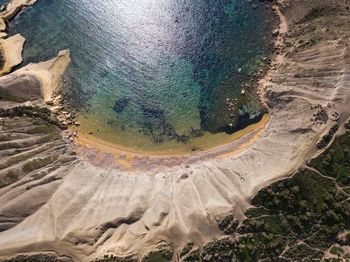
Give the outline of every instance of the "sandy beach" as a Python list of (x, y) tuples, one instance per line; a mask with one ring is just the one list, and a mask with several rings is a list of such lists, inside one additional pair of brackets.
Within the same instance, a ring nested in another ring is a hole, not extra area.
[[(0, 152), (0, 180), (3, 184), (0, 188), (0, 259), (10, 258), (22, 254), (28, 255), (49, 253), (68, 261), (91, 261), (112, 255), (126, 261), (131, 257), (136, 261), (141, 261), (155, 250), (172, 250), (174, 261), (182, 261), (181, 253), (191, 241), (193, 250), (224, 236), (217, 224), (229, 214), (237, 225), (246, 219), (246, 212), (251, 206), (250, 200), (258, 191), (272, 183), (288, 177), (304, 167), (306, 162), (321, 152), (317, 145), (335, 124), (342, 126), (349, 117), (348, 102), (350, 98), (349, 22), (349, 17), (340, 12), (325, 16), (313, 12), (315, 7), (328, 5), (331, 1), (325, 0), (276, 1), (275, 10), (281, 21), (273, 61), (269, 71), (260, 82), (260, 97), (269, 109), (269, 114), (264, 116), (262, 121), (213, 144), (193, 154), (153, 152), (133, 152), (102, 141), (86, 133), (78, 131), (77, 145), (67, 140), (52, 114), (45, 111), (48, 107), (41, 99), (27, 103), (5, 101), (0, 104), (4, 124), (2, 128), (9, 134), (2, 137)], [(36, 88), (43, 90), (44, 100), (50, 101), (70, 60), (67, 50), (48, 62), (33, 64), (0, 78), (0, 84), (6, 88), (15, 88), (19, 84), (7, 85), (12, 81), (17, 81), (22, 75), (35, 77), (40, 86), (34, 81)], [(343, 6), (339, 4), (338, 9), (343, 11)], [(36, 108), (38, 104), (43, 112)]]
[[(207, 147), (198, 149), (193, 153), (190, 148), (185, 152), (181, 147), (178, 151), (175, 144), (173, 149), (169, 151), (150, 151), (134, 150), (116, 145), (100, 139), (83, 131), (77, 131), (77, 136), (76, 141), (78, 154), (89, 157), (93, 163), (95, 158), (100, 159), (112, 156), (115, 158), (115, 164), (121, 164), (124, 168), (129, 166), (128, 170), (131, 170), (131, 166), (138, 166), (133, 164), (134, 160), (145, 159), (146, 157), (151, 167), (158, 162), (160, 168), (162, 165), (160, 160), (178, 159), (176, 162), (170, 161), (174, 164), (179, 164), (182, 162), (191, 162), (201, 160), (208, 158), (222, 157), (235, 154), (239, 152), (253, 143), (258, 139), (260, 134), (267, 128), (269, 120), (268, 114), (265, 114), (260, 122), (249, 126), (242, 130), (238, 131), (231, 135), (227, 135), (222, 138), (213, 141), (212, 136), (210, 141), (205, 142), (206, 137), (205, 136), (198, 139), (198, 146), (202, 146), (206, 144)], [(147, 166), (141, 165), (139, 169), (148, 170)], [(71, 132), (76, 132), (76, 128), (71, 126)], [(91, 151), (96, 152), (90, 156)]]

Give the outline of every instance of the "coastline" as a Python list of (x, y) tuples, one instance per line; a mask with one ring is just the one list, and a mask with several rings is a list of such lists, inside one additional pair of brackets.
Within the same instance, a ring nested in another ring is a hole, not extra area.
[[(264, 114), (262, 118), (259, 122), (250, 125), (243, 129), (236, 132), (231, 135), (227, 135), (224, 139), (218, 138), (219, 142), (215, 141), (215, 142), (208, 141), (207, 145), (203, 148), (199, 148), (194, 152), (189, 152), (190, 150), (183, 151), (182, 149), (170, 149), (166, 151), (161, 150), (161, 151), (136, 150), (115, 144), (101, 139), (95, 136), (91, 135), (86, 132), (82, 131), (77, 131), (74, 126), (71, 128), (72, 132), (77, 132), (78, 135), (76, 139), (77, 145), (85, 146), (87, 147), (99, 149), (99, 145), (109, 152), (118, 156), (124, 153), (129, 154), (134, 157), (137, 156), (142, 156), (159, 157), (164, 158), (176, 156), (194, 156), (200, 154), (204, 154), (209, 153), (215, 151), (221, 147), (227, 146), (241, 138), (262, 129), (264, 129), (267, 127), (269, 120), (269, 114)], [(207, 137), (203, 137), (204, 141)], [(197, 144), (201, 144), (200, 142)], [(95, 145), (96, 147), (92, 146)]]
[(278, 34), (274, 43), (275, 53), (271, 62), (270, 67), (267, 71), (264, 77), (263, 77), (258, 81), (259, 83), (257, 93), (262, 104), (267, 108), (269, 108), (266, 102), (266, 91), (268, 87), (271, 83), (273, 76), (276, 72), (279, 66), (281, 66), (285, 61), (285, 55), (283, 50), (285, 43), (285, 36), (289, 30), (288, 25), (286, 18), (282, 12), (281, 12), (280, 8), (276, 2), (272, 2), (272, 8), (277, 16), (280, 22), (279, 23)]
[(20, 35), (18, 34), (16, 35), (5, 39), (3, 38), (0, 39), (0, 44), (3, 61), (3, 65), (1, 70), (0, 71), (0, 76), (6, 75), (8, 73), (12, 70), (12, 68), (18, 65), (22, 62), (22, 52), (25, 41), (25, 39)]
[(5, 4), (5, 10), (0, 13), (0, 47), (2, 55), (3, 60), (3, 64), (0, 72), (0, 76), (6, 75), (7, 73), (11, 72), (12, 68), (18, 65), (22, 62), (22, 53), (25, 40), (20, 34), (8, 37), (6, 32), (7, 28), (7, 23), (21, 11), (27, 7), (35, 4), (38, 0), (11, 0)]
[[(135, 157), (163, 158), (196, 156), (197, 155), (208, 155), (212, 157), (212, 152), (218, 152), (221, 146), (223, 148), (229, 147), (233, 143), (247, 136), (248, 137), (237, 146), (237, 150), (231, 147), (231, 154), (227, 152), (214, 153), (215, 156), (225, 155), (232, 155), (236, 152), (246, 148), (245, 144), (250, 145), (259, 137), (254, 136), (254, 141), (251, 140), (251, 133), (260, 132), (262, 128), (266, 130), (268, 123), (269, 113), (265, 113), (260, 121), (249, 125), (242, 129), (237, 131), (230, 135), (225, 133), (218, 133), (207, 139), (206, 135), (200, 138), (194, 138), (198, 142), (191, 143), (187, 146), (178, 146), (176, 142), (173, 143), (173, 147), (170, 149), (152, 150), (129, 147), (112, 142), (89, 133), (87, 130), (81, 130), (80, 125), (80, 121), (76, 121), (75, 117), (72, 117), (71, 125), (69, 125), (70, 134), (67, 134), (68, 139), (72, 138), (78, 149), (78, 154), (85, 155), (89, 149), (96, 150), (103, 154), (108, 154), (116, 158), (117, 163), (120, 157), (131, 159)], [(285, 18), (276, 3), (271, 3), (272, 8), (279, 21), (278, 35), (273, 42), (274, 50), (270, 55), (272, 61), (263, 66), (265, 74), (258, 76), (256, 89), (261, 105), (267, 109), (269, 108), (265, 102), (265, 91), (272, 73), (274, 72), (277, 66), (283, 63), (283, 54), (280, 53), (284, 44), (284, 36), (288, 29)], [(215, 142), (208, 142), (209, 139), (216, 140)], [(195, 149), (192, 153), (191, 147)], [(200, 141), (204, 141), (202, 145)], [(75, 123), (79, 123), (77, 126)]]
[[(107, 255), (115, 255), (122, 258), (133, 256), (137, 262), (156, 249), (159, 243), (165, 243), (177, 252), (175, 256), (192, 240), (193, 249), (199, 248), (214, 238), (224, 236), (217, 228), (217, 222), (231, 214), (234, 223), (243, 221), (250, 206), (249, 200), (262, 188), (293, 174), (318, 152), (315, 146), (335, 123), (340, 124), (350, 116), (346, 106), (349, 99), (349, 70), (348, 47), (336, 38), (328, 41), (328, 33), (320, 44), (303, 47), (286, 57), (284, 52), (277, 56), (282, 66), (275, 65), (271, 70), (266, 83), (262, 82), (264, 100), (270, 109), (270, 113), (267, 128), (262, 128), (256, 135), (258, 139), (254, 139), (254, 132), (250, 134), (252, 142), (237, 154), (223, 154), (216, 158), (209, 156), (189, 163), (187, 159), (173, 160), (176, 166), (161, 171), (154, 169), (150, 172), (131, 172), (115, 169), (106, 170), (80, 157), (73, 163), (53, 163), (37, 169), (0, 189), (1, 226), (6, 228), (9, 217), (14, 220), (13, 224), (0, 233), (0, 259), (24, 254), (43, 253), (52, 251), (59, 256), (63, 255), (75, 261), (91, 261)], [(22, 162), (16, 164), (19, 153), (1, 160), (6, 169), (0, 170), (7, 173), (9, 178), (12, 170), (23, 170)], [(66, 145), (59, 145), (60, 151), (56, 148), (38, 155), (30, 155), (31, 160), (42, 159), (49, 154), (65, 155)], [(288, 36), (294, 44), (305, 35), (310, 36), (308, 31), (300, 36)], [(34, 177), (34, 172), (48, 170), (42, 177)], [(340, 111), (341, 120), (333, 120), (331, 115)], [(324, 81), (322, 87), (314, 80)], [(283, 11), (291, 13), (295, 10), (291, 8)], [(140, 167), (145, 166), (145, 161), (140, 161)], [(21, 114), (16, 121), (25, 117)], [(289, 23), (294, 20), (288, 16)], [(43, 145), (50, 148), (53, 144)]]
[[(119, 147), (114, 144), (82, 132), (77, 132), (76, 145), (78, 155), (85, 156), (90, 162), (102, 167), (113, 167), (114, 165), (124, 170), (133, 171), (145, 171), (153, 168), (157, 169), (177, 165), (184, 163), (192, 163), (200, 160), (226, 157), (231, 156), (240, 152), (256, 141), (267, 127), (269, 123), (269, 115), (265, 114), (260, 122), (250, 125), (244, 129), (236, 132), (226, 138), (227, 142), (220, 139), (221, 144), (215, 145), (209, 144), (207, 148), (193, 152), (188, 153), (174, 149), (169, 152), (159, 151), (161, 152), (153, 151), (132, 150), (129, 148)], [(107, 165), (101, 159), (106, 158), (110, 159), (110, 157), (114, 157), (114, 162)], [(76, 132), (73, 128), (72, 133)]]

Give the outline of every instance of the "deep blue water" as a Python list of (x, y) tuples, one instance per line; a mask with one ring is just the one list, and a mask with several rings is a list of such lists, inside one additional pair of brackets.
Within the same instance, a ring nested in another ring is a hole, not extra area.
[[(260, 109), (251, 80), (252, 76), (258, 69), (263, 56), (267, 55), (271, 45), (272, 13), (261, 1), (232, 0), (76, 0), (39, 0), (37, 4), (19, 15), (10, 25), (10, 34), (19, 33), (25, 36), (24, 64), (45, 60), (54, 56), (62, 49), (71, 49), (72, 63), (66, 77), (70, 87), (67, 100), (78, 109), (85, 129), (99, 129), (91, 131), (104, 138), (114, 132), (120, 134), (110, 140), (116, 143), (126, 144), (121, 135), (135, 132), (156, 144), (174, 141), (185, 143), (207, 132), (215, 133), (224, 131), (229, 132), (259, 118)], [(227, 99), (237, 99), (233, 112), (228, 110)], [(246, 96), (240, 95), (242, 83), (248, 83)]]

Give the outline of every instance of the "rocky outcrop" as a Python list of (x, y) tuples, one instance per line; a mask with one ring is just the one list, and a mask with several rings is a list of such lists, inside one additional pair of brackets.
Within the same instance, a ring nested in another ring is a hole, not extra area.
[(2, 67), (0, 70), (0, 76), (4, 75), (10, 72), (12, 68), (18, 65), (22, 62), (22, 52), (25, 39), (19, 34), (11, 37), (7, 37), (6, 31), (7, 25), (6, 23), (18, 13), (27, 7), (35, 4), (37, 0), (13, 0), (5, 4), (4, 10), (0, 14), (0, 47), (2, 55), (3, 62)]
[(23, 47), (25, 40), (21, 35), (17, 35), (4, 39), (0, 39), (0, 46), (2, 50), (2, 55), (4, 63), (1, 70), (0, 69), (0, 74), (1, 76), (6, 74), (10, 72), (12, 68), (21, 63), (22, 61), (22, 53)]
[(34, 64), (32, 63), (16, 71), (9, 75), (4, 78), (5, 79), (13, 77), (34, 76), (41, 82), (41, 88), (43, 96), (44, 102), (49, 104), (53, 104), (54, 94), (56, 90), (57, 92), (61, 85), (61, 77), (66, 70), (70, 62), (70, 54), (68, 50), (64, 50), (58, 53), (57, 57), (47, 61), (39, 63)]

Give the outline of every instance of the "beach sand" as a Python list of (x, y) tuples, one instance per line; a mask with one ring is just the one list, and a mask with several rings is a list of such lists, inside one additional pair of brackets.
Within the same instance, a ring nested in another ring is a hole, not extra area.
[[(105, 165), (108, 159), (98, 153), (92, 153), (93, 147), (87, 150), (96, 163), (83, 153), (85, 158), (78, 156), (69, 162), (61, 157), (74, 156), (65, 140), (45, 142), (39, 147), (36, 143), (37, 136), (28, 133), (24, 139), (21, 125), (8, 130), (10, 138), (22, 151), (6, 156), (7, 150), (0, 150), (4, 157), (0, 160), (4, 168), (0, 174), (4, 181), (11, 181), (0, 189), (0, 226), (5, 229), (0, 233), (0, 258), (7, 258), (22, 254), (53, 252), (60, 256), (64, 255), (75, 261), (91, 261), (109, 254), (121, 257), (133, 256), (140, 259), (153, 250), (160, 243), (166, 243), (179, 253), (191, 239), (195, 247), (199, 247), (223, 235), (216, 223), (230, 213), (237, 222), (245, 220), (245, 212), (250, 206), (249, 200), (263, 187), (293, 174), (319, 152), (315, 146), (335, 123), (341, 125), (349, 118), (348, 102), (350, 98), (349, 17), (337, 14), (297, 24), (315, 7), (333, 2), (325, 0), (281, 0), (279, 5), (290, 26), (287, 34), (283, 35), (283, 26), (280, 27), (281, 39), (287, 41), (289, 46), (281, 44), (276, 53), (281, 58), (270, 71), (264, 90), (263, 98), (269, 108), (269, 114), (264, 125), (242, 133), (240, 138), (211, 150), (225, 150), (215, 155), (209, 150), (192, 157), (183, 156), (158, 159), (152, 164), (148, 156), (135, 156), (129, 166), (138, 170), (149, 167), (150, 171), (130, 172)], [(50, 161), (43, 169), (41, 165), (30, 173), (24, 173), (25, 165), (39, 159)], [(320, 38), (320, 42), (307, 46), (299, 45), (299, 40), (305, 41), (316, 36)], [(30, 126), (32, 119), (17, 116), (15, 124), (24, 122)], [(104, 144), (104, 149), (114, 156), (111, 161), (115, 164), (114, 149)], [(331, 118), (333, 112), (338, 111), (341, 117), (337, 121)], [(26, 146), (23, 140), (31, 142), (36, 150)], [(18, 158), (25, 154), (30, 158), (19, 162)], [(156, 166), (170, 166), (157, 171)], [(309, 31), (311, 25), (320, 25), (313, 30)], [(315, 116), (323, 116), (320, 121), (315, 121)], [(7, 123), (13, 123), (14, 119), (6, 118)], [(85, 135), (79, 134), (78, 139), (82, 139)], [(47, 156), (57, 157), (51, 161)], [(91, 143), (92, 139), (80, 143)], [(244, 148), (235, 152), (240, 145)], [(102, 143), (96, 143), (100, 148)]]
[[(269, 119), (269, 115), (265, 114), (260, 122), (251, 125), (230, 135), (224, 134), (220, 134), (215, 137), (211, 135), (198, 138), (187, 147), (181, 145), (179, 147), (177, 142), (170, 150), (152, 151), (135, 150), (117, 145), (104, 140), (80, 130), (76, 127), (71, 127), (72, 132), (76, 131), (78, 135), (76, 139), (77, 147), (77, 151), (79, 155), (86, 156), (92, 161), (98, 163), (92, 158), (99, 159), (108, 156), (113, 156), (115, 160), (115, 164), (120, 165), (130, 171), (139, 165), (133, 162), (147, 157), (148, 166), (138, 166), (142, 170), (147, 170), (156, 163), (161, 167), (161, 163), (168, 159), (177, 159), (182, 161), (170, 161), (175, 164), (179, 164), (186, 159), (186, 162), (191, 162), (208, 158), (231, 156), (239, 152), (253, 143), (257, 140), (259, 136), (268, 125)], [(95, 154), (90, 155), (89, 149), (94, 150)], [(191, 151), (195, 145), (196, 151)]]

